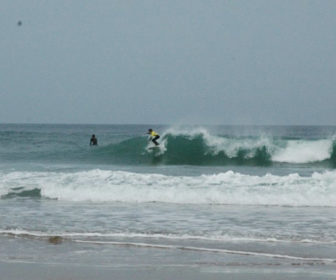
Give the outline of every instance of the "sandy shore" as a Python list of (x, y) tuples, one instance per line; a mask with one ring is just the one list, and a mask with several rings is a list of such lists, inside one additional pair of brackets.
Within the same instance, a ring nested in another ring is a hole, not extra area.
[[(145, 246), (119, 245), (106, 243), (102, 244), (95, 242), (77, 242), (66, 240), (62, 242), (52, 243), (46, 239), (15, 236), (3, 236), (0, 240), (0, 280), (102, 280), (113, 279), (128, 280), (132, 279), (143, 280), (179, 280), (217, 280), (227, 279), (250, 280), (282, 280), (286, 279), (299, 280), (336, 280), (336, 263), (332, 261), (314, 261), (302, 258), (282, 258), (271, 255), (251, 255), (227, 251), (223, 252), (207, 250), (188, 250), (172, 246)], [(254, 251), (261, 249), (254, 244)], [(279, 246), (278, 251), (284, 249)], [(305, 250), (307, 256), (309, 251)]]
[(65, 280), (90, 280), (95, 279), (99, 280), (116, 279), (127, 280), (131, 279), (144, 280), (158, 279), (163, 280), (181, 279), (188, 280), (198, 280), (204, 279), (211, 280), (228, 279), (251, 280), (256, 279), (261, 280), (304, 279), (314, 280), (329, 279), (335, 279), (335, 272), (331, 271), (318, 271), (305, 268), (286, 267), (278, 268), (257, 267), (259, 268), (244, 267), (194, 266), (196, 265), (184, 266), (142, 266), (124, 266), (108, 267), (93, 265), (32, 263), (0, 262), (1, 279), (6, 280)]

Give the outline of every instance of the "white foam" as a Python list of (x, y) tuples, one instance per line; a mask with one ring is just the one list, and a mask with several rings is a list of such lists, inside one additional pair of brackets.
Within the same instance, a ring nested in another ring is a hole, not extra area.
[(336, 206), (336, 170), (323, 173), (315, 173), (308, 177), (304, 177), (297, 174), (292, 174), (284, 176), (278, 176), (270, 174), (263, 176), (254, 176), (237, 173), (231, 171), (211, 175), (191, 176), (167, 176), (159, 174), (144, 174), (128, 172), (95, 169), (95, 170), (68, 173), (56, 172), (13, 172), (6, 174), (0, 174), (0, 194), (4, 195), (11, 191), (11, 188), (20, 186), (25, 190), (39, 188), (43, 197), (71, 201), (118, 202), (116, 201), (131, 203), (156, 202), (188, 204), (227, 204), (250, 205), (277, 205), (300, 206)]
[(322, 161), (330, 158), (330, 154), (332, 145), (332, 140), (305, 141), (299, 140), (292, 140), (287, 142), (286, 146), (283, 148), (278, 148), (272, 157), (273, 161), (293, 163), (304, 163)]
[(156, 155), (161, 155), (165, 153), (167, 149), (166, 148), (166, 140), (164, 139), (163, 138), (158, 146), (155, 146), (152, 142), (148, 142), (147, 146), (145, 148), (146, 152), (149, 153)]

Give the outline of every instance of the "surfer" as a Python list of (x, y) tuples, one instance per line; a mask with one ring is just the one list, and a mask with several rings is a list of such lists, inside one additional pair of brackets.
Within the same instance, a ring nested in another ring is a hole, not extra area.
[(90, 146), (95, 145), (93, 146), (97, 146), (98, 145), (98, 141), (96, 137), (95, 138), (95, 134), (93, 134), (90, 140)]
[(147, 134), (151, 135), (150, 136), (150, 139), (156, 146), (160, 144), (156, 141), (156, 140), (160, 138), (159, 134), (154, 131), (151, 129), (149, 129)]

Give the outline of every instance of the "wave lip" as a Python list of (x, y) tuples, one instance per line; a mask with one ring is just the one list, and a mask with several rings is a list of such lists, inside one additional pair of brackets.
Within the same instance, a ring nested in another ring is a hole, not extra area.
[(314, 173), (308, 177), (304, 177), (297, 174), (291, 174), (284, 176), (279, 176), (268, 174), (261, 176), (254, 176), (242, 174), (231, 171), (211, 175), (189, 176), (169, 176), (158, 174), (144, 174), (120, 171), (113, 171), (97, 169), (93, 170), (70, 173), (46, 172), (15, 172), (0, 175), (0, 196), (7, 199), (12, 192), (13, 186), (23, 186), (21, 191), (30, 192), (34, 198), (37, 188), (42, 198), (46, 198), (71, 201), (143, 203), (153, 202), (187, 204), (277, 205), (284, 206), (313, 206), (336, 207), (336, 170), (322, 173)]

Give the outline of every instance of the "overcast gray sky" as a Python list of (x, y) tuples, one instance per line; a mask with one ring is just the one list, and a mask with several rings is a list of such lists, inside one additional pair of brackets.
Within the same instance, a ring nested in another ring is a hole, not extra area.
[(0, 122), (69, 123), (137, 123), (170, 124), (192, 123), (197, 124), (336, 124), (336, 0), (244, 0), (145, 0), (141, 1), (119, 0), (2, 0), (0, 7)]

